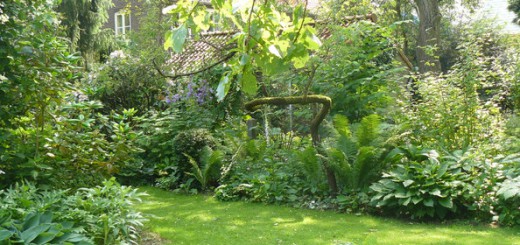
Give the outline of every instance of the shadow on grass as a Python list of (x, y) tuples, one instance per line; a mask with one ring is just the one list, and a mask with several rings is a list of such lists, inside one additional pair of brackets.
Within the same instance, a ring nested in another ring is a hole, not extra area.
[(405, 222), (382, 218), (341, 214), (328, 211), (323, 211), (296, 209), (288, 207), (239, 202), (218, 202), (212, 197), (200, 195), (192, 196), (179, 195), (154, 188), (141, 188), (149, 194), (139, 206), (140, 211), (152, 216), (146, 225), (150, 230), (159, 234), (163, 238), (169, 240), (164, 244), (346, 244), (350, 243), (357, 244), (516, 244), (520, 245), (520, 228), (491, 228), (484, 226), (411, 224)]

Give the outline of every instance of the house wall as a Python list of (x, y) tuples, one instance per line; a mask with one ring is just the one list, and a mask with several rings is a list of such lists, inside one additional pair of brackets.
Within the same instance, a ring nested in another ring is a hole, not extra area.
[(123, 10), (128, 9), (130, 10), (131, 22), (131, 30), (134, 31), (139, 29), (139, 25), (140, 11), (138, 11), (142, 6), (142, 2), (140, 1), (134, 1), (116, 0), (112, 0), (114, 6), (108, 10), (108, 20), (103, 27), (113, 29), (115, 32), (115, 14)]

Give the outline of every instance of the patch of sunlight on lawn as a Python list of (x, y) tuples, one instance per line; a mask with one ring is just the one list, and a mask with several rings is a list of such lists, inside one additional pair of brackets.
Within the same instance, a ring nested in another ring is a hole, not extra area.
[(506, 244), (520, 245), (520, 228), (508, 228), (494, 229), (482, 226), (443, 225), (412, 224), (390, 219), (367, 216), (359, 216), (312, 210), (297, 209), (286, 207), (240, 202), (220, 202), (209, 196), (198, 195), (192, 196), (180, 195), (154, 188), (147, 187), (142, 189), (150, 194), (138, 208), (151, 219), (146, 225), (147, 229), (158, 234), (163, 238), (168, 240), (166, 244), (272, 244), (344, 244), (348, 243), (359, 244), (491, 244)]

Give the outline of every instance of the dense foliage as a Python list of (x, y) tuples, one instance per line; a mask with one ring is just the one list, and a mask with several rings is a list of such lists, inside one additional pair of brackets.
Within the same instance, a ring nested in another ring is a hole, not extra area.
[(82, 188), (74, 192), (67, 190), (42, 191), (29, 183), (17, 184), (0, 192), (1, 207), (0, 218), (0, 241), (6, 240), (14, 243), (22, 240), (26, 244), (48, 244), (52, 240), (56, 242), (70, 242), (74, 244), (117, 244), (121, 243), (136, 244), (139, 240), (139, 233), (145, 219), (140, 213), (133, 210), (132, 205), (141, 200), (142, 193), (138, 193), (136, 189), (119, 185), (113, 178), (104, 182), (102, 186), (90, 188)]
[[(132, 40), (97, 65), (91, 53), (103, 50), (99, 28), (106, 17), (102, 13), (110, 4), (106, 1), (80, 1), (18, 0), (0, 3), (0, 242), (96, 244), (138, 243), (144, 218), (131, 207), (142, 196), (136, 189), (118, 184), (151, 185), (182, 193), (212, 193), (221, 201), (239, 200), (359, 213), (363, 212), (421, 220), (469, 219), (511, 226), (520, 224), (520, 155), (520, 94), (518, 48), (486, 21), (443, 22), (444, 53), (443, 72), (417, 73), (413, 67), (422, 61), (405, 57), (411, 47), (400, 48), (402, 43), (413, 46), (406, 28), (417, 26), (412, 17), (385, 15), (377, 21), (371, 13), (381, 13), (381, 8), (365, 0), (328, 3), (322, 12), (310, 15), (305, 5), (291, 6), (278, 2), (212, 0), (214, 12), (207, 12), (207, 5), (185, 0), (171, 6), (165, 1), (144, 4), (142, 11), (151, 11)], [(182, 52), (190, 37), (197, 41), (201, 33), (215, 28), (214, 13), (219, 14), (223, 30), (234, 31), (227, 59), (202, 72), (181, 78), (166, 75), (160, 70), (168, 66), (169, 52)], [(247, 107), (258, 97), (299, 98), (297, 102)], [(75, 24), (68, 11), (76, 9), (86, 15), (87, 22)], [(410, 13), (412, 7), (391, 0), (387, 5)], [(311, 103), (310, 98), (323, 98), (332, 104)], [(438, 47), (423, 47), (435, 54)], [(70, 53), (78, 48), (84, 57)], [(88, 69), (77, 66), (88, 63)]]

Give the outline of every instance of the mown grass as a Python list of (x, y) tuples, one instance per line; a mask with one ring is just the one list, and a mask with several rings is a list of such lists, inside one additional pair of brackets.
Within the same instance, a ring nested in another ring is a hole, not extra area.
[(150, 220), (145, 226), (152, 232), (159, 234), (165, 240), (165, 244), (324, 244), (505, 244), (520, 244), (520, 228), (492, 228), (485, 226), (420, 224), (368, 216), (358, 216), (325, 211), (308, 210), (277, 206), (239, 202), (220, 202), (209, 196), (198, 195), (192, 196), (180, 195), (154, 188), (147, 187), (141, 189), (149, 194), (138, 208), (149, 216)]

